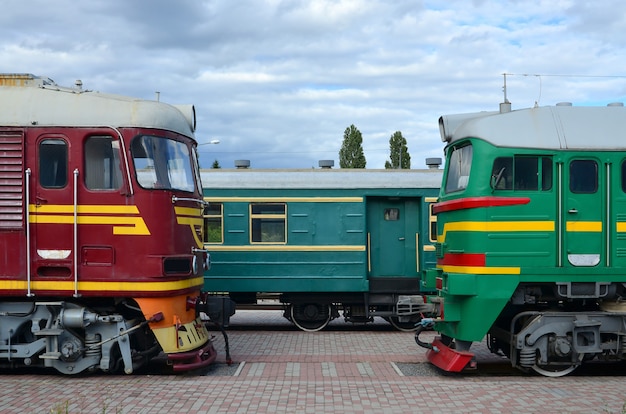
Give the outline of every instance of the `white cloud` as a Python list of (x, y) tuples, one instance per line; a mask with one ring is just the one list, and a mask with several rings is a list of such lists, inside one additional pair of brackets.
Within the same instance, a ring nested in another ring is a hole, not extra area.
[[(406, 137), (414, 168), (424, 167), (423, 159), (443, 154), (436, 123), (441, 114), (496, 109), (502, 98), (502, 72), (517, 74), (507, 78), (508, 97), (516, 107), (565, 102), (602, 104), (626, 99), (625, 49), (626, 3), (616, 0), (583, 3), (572, 0), (507, 1), (323, 0), (302, 1), (292, 0), (180, 0), (94, 0), (87, 2), (6, 0), (0, 20), (0, 72), (28, 72), (49, 77), (66, 86), (81, 78), (86, 88), (153, 99), (156, 90), (167, 103), (195, 103), (199, 120), (198, 141), (221, 140), (219, 145), (201, 146), (203, 166), (208, 166), (217, 158), (224, 167), (233, 167), (233, 159), (250, 159), (253, 167), (311, 168), (320, 159), (337, 159), (345, 128), (354, 123), (362, 133), (368, 168), (382, 168), (388, 155), (388, 139), (397, 130)], [(586, 75), (581, 77), (548, 75)]]

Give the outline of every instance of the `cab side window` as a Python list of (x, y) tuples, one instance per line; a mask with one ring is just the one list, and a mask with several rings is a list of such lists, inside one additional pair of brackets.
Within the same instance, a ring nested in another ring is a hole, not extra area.
[(573, 193), (595, 193), (598, 188), (598, 166), (595, 160), (575, 160), (570, 163), (570, 191)]
[(499, 190), (513, 190), (513, 157), (500, 157), (495, 159), (492, 169), (491, 178), (491, 184), (492, 188)]
[(121, 188), (122, 177), (119, 159), (119, 141), (115, 140), (108, 136), (92, 136), (87, 139), (85, 143), (84, 153), (85, 167), (85, 184), (88, 189), (95, 190), (112, 190)]
[(516, 156), (514, 157), (498, 157), (494, 161), (491, 173), (491, 180), (490, 185), (495, 190), (536, 191), (548, 191), (552, 189), (552, 181), (553, 177), (552, 170), (552, 158), (548, 156)]
[(39, 181), (42, 187), (47, 188), (62, 188), (66, 186), (68, 181), (68, 147), (66, 142), (61, 139), (43, 139), (39, 145)]

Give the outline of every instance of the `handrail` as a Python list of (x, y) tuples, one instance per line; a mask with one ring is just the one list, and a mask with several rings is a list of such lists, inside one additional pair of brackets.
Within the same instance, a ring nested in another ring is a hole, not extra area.
[(74, 297), (76, 298), (81, 296), (78, 293), (78, 262), (79, 258), (78, 247), (78, 187), (78, 179), (79, 171), (77, 167), (73, 172), (74, 176), (74, 206), (73, 204), (74, 212), (73, 232), (74, 252)]
[(27, 297), (31, 297), (35, 295), (31, 291), (31, 247), (30, 224), (30, 183), (31, 169), (27, 168), (25, 171), (25, 199), (26, 203), (25, 208), (25, 216), (26, 238), (26, 242), (27, 282)]
[(182, 197), (178, 197), (175, 195), (173, 195), (172, 198), (172, 204), (174, 204), (178, 201), (189, 201), (198, 203), (204, 206), (208, 205), (209, 203), (201, 199)]

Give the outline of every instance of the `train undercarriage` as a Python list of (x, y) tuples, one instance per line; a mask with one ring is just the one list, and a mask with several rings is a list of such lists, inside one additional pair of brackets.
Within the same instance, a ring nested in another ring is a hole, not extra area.
[(604, 360), (621, 360), (625, 359), (626, 335), (626, 312), (601, 311), (591, 312), (547, 312), (529, 311), (518, 313), (511, 322), (511, 328), (508, 332), (499, 328), (492, 328), (488, 337), (488, 344), (491, 352), (502, 352), (510, 358), (513, 365), (523, 370), (532, 370), (544, 376), (562, 376), (570, 373), (580, 366), (583, 362), (595, 359)]
[(103, 309), (98, 311), (96, 307), (87, 308), (75, 302), (45, 300), (41, 301), (0, 302), (0, 364), (11, 368), (24, 367), (41, 367), (52, 368), (64, 374), (74, 374), (86, 371), (101, 370), (107, 372), (123, 371), (129, 373), (143, 365), (149, 359), (159, 353), (160, 349), (140, 311), (128, 308), (123, 312), (111, 312), (111, 306), (103, 304)]
[(373, 322), (375, 317), (383, 318), (398, 330), (410, 332), (414, 331), (422, 318), (426, 316), (430, 317), (434, 311), (434, 305), (425, 301), (425, 297), (421, 295), (412, 295), (357, 293), (288, 293), (278, 294), (254, 293), (231, 293), (230, 298), (236, 302), (238, 309), (262, 309), (283, 310), (283, 316), (301, 330), (308, 332), (314, 332), (322, 330), (333, 320), (342, 316), (346, 322), (357, 324), (364, 324)]
[[(626, 301), (621, 300), (622, 285), (607, 283), (562, 283), (564, 284), (526, 285), (519, 286), (511, 300), (488, 332), (487, 344), (491, 352), (504, 355), (510, 359), (512, 365), (523, 371), (533, 371), (543, 376), (556, 377), (567, 375), (586, 362), (594, 360), (609, 361), (626, 361)], [(455, 339), (442, 335), (432, 344), (425, 344), (418, 339), (419, 331), (415, 337), (419, 345), (429, 347), (428, 356), (429, 360), (444, 370), (457, 372), (476, 368), (475, 356), (470, 352), (471, 342)]]
[(495, 353), (501, 352), (510, 358), (512, 365), (522, 370), (532, 370), (544, 376), (561, 376), (569, 374), (585, 362), (593, 360), (612, 360), (619, 361), (625, 359), (626, 343), (626, 302), (621, 301), (624, 286), (617, 283), (592, 283), (569, 282), (563, 283), (536, 285), (520, 285), (511, 300), (490, 331), (487, 339), (490, 350)]
[(342, 310), (345, 322), (361, 324), (372, 322), (375, 316), (382, 317), (398, 330), (405, 331), (414, 331), (424, 314), (431, 314), (435, 306), (425, 302), (424, 297), (419, 295), (403, 295), (387, 294), (347, 295), (334, 297), (327, 295), (313, 295), (283, 294), (281, 300), (285, 305), (284, 316), (303, 331), (314, 332), (323, 329), (334, 319), (339, 317)]
[[(163, 319), (163, 314), (157, 313), (147, 321), (141, 310), (132, 299), (99, 299), (89, 298), (89, 307), (79, 301), (55, 300), (9, 301), (0, 302), (0, 368), (50, 368), (64, 374), (73, 374), (98, 371), (129, 374), (145, 366), (164, 350), (148, 325)], [(215, 354), (210, 338), (200, 349), (168, 355), (164, 360), (175, 371), (210, 363)], [(190, 323), (177, 329), (188, 330)]]

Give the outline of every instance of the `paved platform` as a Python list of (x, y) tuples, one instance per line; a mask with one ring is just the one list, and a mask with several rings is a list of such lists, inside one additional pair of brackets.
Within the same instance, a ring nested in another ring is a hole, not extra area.
[[(327, 331), (306, 334), (295, 329), (275, 311), (244, 311), (236, 314), (229, 334), (233, 366), (226, 366), (222, 336), (216, 333), (215, 343), (219, 363), (207, 371), (193, 375), (139, 375), (125, 376), (101, 375), (70, 377), (56, 375), (0, 374), (0, 413), (339, 413), (622, 413), (626, 399), (626, 373), (613, 374), (613, 367), (591, 376), (571, 376), (552, 379), (503, 370), (503, 374), (445, 376), (426, 363), (424, 350), (417, 347), (412, 334), (395, 331), (383, 321), (369, 326), (353, 328), (341, 321), (332, 322)], [(504, 365), (499, 357), (489, 354), (483, 345), (478, 345), (479, 363)]]

